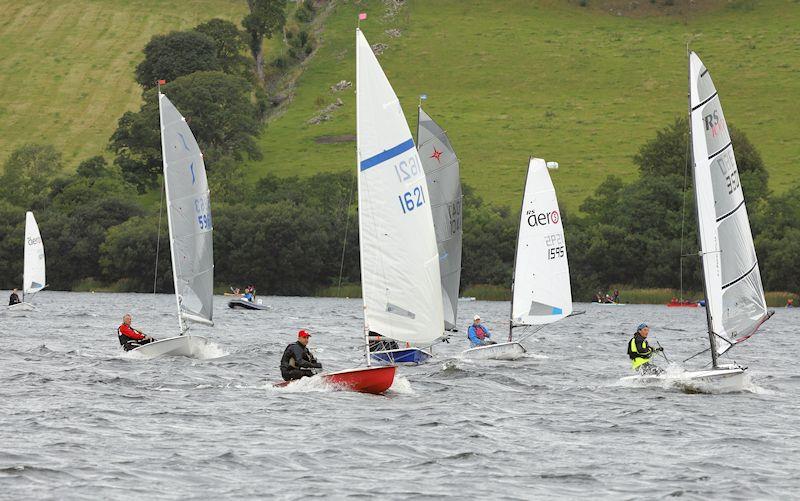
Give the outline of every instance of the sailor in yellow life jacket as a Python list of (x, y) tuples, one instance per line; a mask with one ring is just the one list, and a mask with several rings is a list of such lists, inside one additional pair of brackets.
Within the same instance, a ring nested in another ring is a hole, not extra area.
[(638, 327), (634, 337), (629, 340), (627, 351), (632, 364), (632, 368), (643, 374), (659, 374), (664, 371), (651, 362), (651, 358), (657, 351), (663, 351), (662, 347), (654, 348), (649, 346), (646, 339), (649, 333), (649, 326), (645, 323), (641, 323)]

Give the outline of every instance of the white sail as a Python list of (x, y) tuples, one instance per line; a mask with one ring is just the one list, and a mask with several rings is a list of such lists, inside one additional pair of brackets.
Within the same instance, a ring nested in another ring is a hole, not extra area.
[(434, 231), (430, 197), (423, 168), (398, 99), (361, 31), (356, 29), (357, 86), (357, 154), (361, 273), (366, 329), (392, 339), (417, 344), (430, 343), (442, 335), (444, 324), (437, 245)]
[(460, 282), (462, 246), (462, 192), (458, 159), (444, 130), (420, 107), (418, 117), (418, 127), (417, 146), (425, 173), (429, 192), (439, 253), (445, 326), (446, 329), (456, 329), (456, 323)]
[(159, 94), (163, 164), (174, 281), (181, 328), (181, 332), (186, 331), (185, 320), (211, 325), (213, 304), (213, 250), (210, 196), (202, 154), (192, 133), (184, 118), (165, 95)]
[(512, 325), (527, 325), (548, 324), (570, 315), (573, 310), (567, 256), (562, 222), (555, 191), (545, 162), (541, 159), (530, 158), (521, 212), (515, 262), (512, 305)]
[(703, 268), (706, 283), (707, 305), (712, 332), (723, 342), (716, 342), (718, 355), (723, 353), (733, 345), (751, 336), (768, 317), (766, 303), (743, 194), (731, 140), (718, 95), (709, 73), (697, 55), (692, 53), (690, 57), (690, 96), (694, 178)]
[(35, 294), (44, 288), (46, 284), (44, 248), (39, 229), (33, 213), (29, 211), (26, 214), (24, 257), (23, 294)]

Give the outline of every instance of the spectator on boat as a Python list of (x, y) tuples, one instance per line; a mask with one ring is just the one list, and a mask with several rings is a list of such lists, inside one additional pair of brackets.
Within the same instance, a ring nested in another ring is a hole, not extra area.
[(614, 303), (619, 303), (620, 298), (619, 300), (620, 295), (619, 290), (614, 290), (613, 297), (612, 299)]
[(281, 359), (280, 365), (281, 375), (285, 381), (297, 380), (303, 377), (309, 377), (314, 375), (313, 369), (320, 369), (323, 367), (316, 359), (307, 347), (310, 335), (306, 330), (299, 330), (297, 341), (288, 345), (285, 350)]
[(118, 338), (121, 345), (125, 351), (129, 351), (143, 345), (155, 340), (151, 337), (146, 335), (142, 332), (131, 327), (132, 318), (130, 314), (125, 314), (123, 317), (123, 323), (118, 328)]
[(9, 306), (17, 304), (21, 302), (19, 297), (17, 293), (17, 289), (16, 288), (11, 292), (9, 300)]
[(255, 291), (254, 286), (249, 286), (245, 288), (245, 292), (242, 298), (247, 301), (252, 302), (256, 301), (255, 300)]
[(663, 351), (662, 347), (654, 348), (649, 346), (646, 339), (649, 333), (649, 326), (645, 323), (640, 323), (636, 332), (628, 344), (627, 352), (632, 364), (633, 369), (644, 375), (650, 374), (657, 375), (664, 371), (652, 363), (651, 358), (656, 352)]
[(481, 319), (479, 315), (475, 315), (473, 323), (468, 327), (468, 338), (472, 347), (482, 346), (486, 345), (495, 344), (497, 343), (489, 338), (491, 338), (491, 331), (481, 323)]
[(786, 308), (792, 308), (794, 306), (793, 303), (793, 298), (788, 298), (787, 301)]

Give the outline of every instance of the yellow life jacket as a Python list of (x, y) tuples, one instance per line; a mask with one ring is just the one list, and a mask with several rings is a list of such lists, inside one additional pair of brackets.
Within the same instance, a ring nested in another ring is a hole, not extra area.
[[(650, 358), (641, 357), (637, 356), (632, 356), (631, 365), (632, 363), (632, 369), (636, 370), (642, 365), (649, 362)], [(629, 349), (629, 353), (634, 354), (638, 354), (638, 352), (635, 341), (635, 337), (630, 340)], [(646, 339), (643, 343), (643, 348), (646, 349), (647, 345)]]

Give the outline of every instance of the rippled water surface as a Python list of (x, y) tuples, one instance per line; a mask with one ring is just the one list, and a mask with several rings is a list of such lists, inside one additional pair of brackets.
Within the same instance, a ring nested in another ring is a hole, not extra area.
[[(362, 363), (360, 300), (304, 298), (264, 298), (270, 312), (229, 311), (224, 298), (216, 298), (216, 327), (194, 329), (218, 343), (206, 360), (179, 359), (137, 360), (121, 352), (115, 335), (122, 313), (131, 311), (136, 326), (160, 338), (176, 334), (177, 326), (172, 295), (42, 293), (35, 298), (40, 310), (23, 316), (0, 311), (0, 498), (205, 499), (223, 498), (442, 498), (463, 499), (687, 497), (697, 499), (786, 498), (800, 496), (800, 420), (797, 334), (800, 310), (779, 310), (756, 337), (732, 351), (737, 361), (750, 367), (748, 390), (732, 394), (690, 393), (671, 387), (634, 387), (619, 380), (630, 373), (625, 345), (637, 323), (646, 320), (672, 360), (681, 360), (706, 347), (704, 310), (629, 305), (617, 307), (578, 305), (588, 313), (553, 324), (525, 341), (530, 356), (515, 362), (471, 362), (458, 358), (466, 343), (463, 332), (455, 333), (452, 343), (435, 347), (436, 359), (427, 365), (399, 369), (396, 383), (385, 397), (330, 391), (312, 381), (294, 389), (274, 389), (281, 352), (300, 327), (313, 330), (312, 346), (327, 369), (342, 369)], [(500, 338), (507, 328), (507, 302), (462, 302), (458, 313), (464, 326), (477, 311)], [(707, 362), (705, 354), (685, 365), (698, 368)]]

